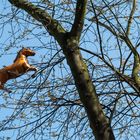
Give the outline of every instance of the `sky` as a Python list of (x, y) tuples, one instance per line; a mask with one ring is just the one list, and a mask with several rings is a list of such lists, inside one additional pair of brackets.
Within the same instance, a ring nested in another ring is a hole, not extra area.
[[(10, 39), (9, 36), (9, 35), (13, 33), (11, 33), (12, 31), (10, 30), (12, 30), (11, 26), (7, 24), (5, 28), (4, 27), (4, 32), (2, 33), (0, 43), (1, 43), (0, 45), (2, 48), (0, 52), (0, 68), (3, 68), (1, 67), (6, 66), (12, 64), (14, 59), (16, 57), (17, 51), (21, 48), (13, 48), (9, 50), (9, 46), (13, 44), (10, 43), (14, 40), (12, 40), (12, 35)], [(10, 5), (9, 5), (7, 1), (3, 0), (1, 0), (0, 3), (0, 13), (3, 14), (8, 15), (9, 11), (8, 10)], [(14, 136), (16, 134), (10, 131), (8, 132), (0, 132), (0, 140), (5, 136), (10, 137), (12, 136), (12, 139), (10, 140), (14, 140)], [(10, 109), (6, 109), (6, 108), (4, 109), (0, 109), (0, 120), (1, 120), (7, 115), (13, 113), (8, 110)], [(40, 59), (40, 55), (42, 54), (42, 57), (44, 52), (38, 50), (38, 53), (34, 59), (34, 61), (36, 61)], [(26, 46), (31, 46), (28, 41), (28, 43), (27, 43), (23, 41), (24, 42), (20, 41), (22, 42), (19, 42), (19, 46), (18, 47), (22, 46), (24, 44)], [(39, 45), (38, 41), (36, 39), (36, 41), (31, 39), (30, 43), (33, 44)], [(4, 99), (0, 98), (1, 103), (4, 101), (2, 100)], [(5, 8), (6, 5), (6, 9), (3, 9), (3, 4)], [(5, 48), (9, 51), (4, 51), (4, 49)], [(15, 33), (16, 32), (16, 28), (13, 32)], [(137, 139), (138, 140), (140, 139), (140, 138), (139, 136)], [(3, 30), (0, 30), (0, 34), (2, 31)], [(31, 57), (29, 60), (31, 61)], [(2, 94), (1, 90), (0, 93), (1, 94)], [(19, 34), (19, 33), (20, 32), (16, 33)], [(4, 19), (0, 19), (1, 20), (2, 20)], [(124, 140), (126, 140), (125, 138)]]

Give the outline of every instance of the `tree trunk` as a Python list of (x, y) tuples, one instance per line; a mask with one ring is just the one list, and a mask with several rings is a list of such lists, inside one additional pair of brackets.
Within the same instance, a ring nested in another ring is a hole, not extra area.
[(84, 62), (78, 47), (78, 43), (77, 40), (73, 39), (73, 37), (69, 36), (66, 40), (65, 44), (62, 48), (66, 57), (68, 65), (70, 66), (71, 71), (74, 78), (75, 84), (77, 88), (80, 98), (84, 106), (87, 113), (88, 118), (90, 123), (90, 126), (92, 130), (96, 140), (114, 140), (115, 138), (111, 127), (105, 115), (104, 114), (98, 99), (95, 88), (92, 82), (86, 65), (85, 62)]

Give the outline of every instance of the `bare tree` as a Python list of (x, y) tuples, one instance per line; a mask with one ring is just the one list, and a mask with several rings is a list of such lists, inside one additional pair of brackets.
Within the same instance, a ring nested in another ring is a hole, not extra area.
[[(10, 94), (3, 92), (1, 98), (1, 111), (8, 110), (6, 118), (1, 119), (0, 128), (1, 132), (12, 131), (9, 135), (14, 131), (14, 138), (17, 139), (70, 139), (84, 140), (88, 139), (107, 140), (119, 139), (123, 137), (128, 139), (135, 138), (140, 134), (138, 129), (140, 125), (139, 113), (140, 79), (140, 66), (139, 47), (140, 43), (139, 32), (139, 11), (138, 7), (139, 3), (135, 0), (131, 1), (120, 0), (116, 1), (102, 0), (95, 2), (91, 0), (50, 0), (8, 0), (7, 2), (3, 1), (3, 9), (0, 15), (1, 20), (0, 25), (2, 52), (1, 50), (1, 57), (18, 50), (23, 45), (27, 46), (36, 50), (37, 54), (33, 59), (28, 60), (39, 69), (34, 79), (31, 78), (30, 73), (7, 83), (7, 87), (13, 91)], [(3, 138), (7, 137), (4, 134)]]

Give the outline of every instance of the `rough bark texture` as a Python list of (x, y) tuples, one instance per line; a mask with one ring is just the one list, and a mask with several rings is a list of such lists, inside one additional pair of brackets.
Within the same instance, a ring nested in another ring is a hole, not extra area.
[[(105, 115), (104, 114), (98, 99), (95, 88), (90, 78), (88, 70), (86, 65), (83, 59), (79, 49), (79, 38), (80, 38), (83, 27), (87, 0), (77, 0), (76, 12), (75, 17), (74, 23), (70, 32), (69, 33), (65, 31), (61, 25), (55, 20), (51, 18), (47, 12), (26, 1), (27, 0), (9, 0), (9, 2), (17, 7), (22, 9), (29, 13), (30, 15), (40, 22), (45, 26), (45, 24), (48, 20), (48, 16), (51, 22), (46, 27), (48, 32), (57, 40), (61, 47), (64, 53), (67, 60), (67, 62), (70, 67), (73, 76), (75, 81), (75, 84), (77, 88), (80, 98), (85, 108), (90, 124), (90, 126), (92, 130), (96, 140), (115, 140), (114, 135), (109, 123)], [(41, 13), (43, 20), (39, 19)]]
[(86, 65), (84, 62), (79, 50), (77, 46), (78, 46), (77, 41), (73, 39), (67, 39), (67, 44), (64, 48), (64, 53), (67, 59), (68, 65), (70, 66), (75, 82), (80, 98), (84, 106), (88, 116), (90, 123), (90, 127), (92, 128), (94, 136), (95, 136), (96, 140), (111, 140), (115, 139), (111, 128), (103, 112), (97, 96), (96, 95), (95, 87), (94, 86), (90, 78), (88, 70)]
[(137, 85), (140, 91), (140, 56), (138, 55), (134, 55), (134, 62), (132, 74), (133, 78)]

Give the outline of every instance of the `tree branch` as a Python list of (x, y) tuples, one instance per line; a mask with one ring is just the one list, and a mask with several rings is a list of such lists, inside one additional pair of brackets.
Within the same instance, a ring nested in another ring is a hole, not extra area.
[[(98, 24), (103, 27), (107, 29), (109, 31), (115, 36), (121, 39), (127, 44), (129, 48), (132, 52), (134, 55), (139, 55), (136, 49), (133, 45), (129, 38), (127, 36), (126, 37), (124, 33), (124, 35), (120, 33), (118, 33), (112, 28), (106, 24), (102, 23), (103, 22), (98, 21)], [(97, 24), (97, 22), (95, 18), (95, 17), (91, 19), (89, 19), (89, 21), (94, 22)]]
[(62, 44), (62, 39), (64, 36), (64, 35), (66, 32), (63, 27), (59, 24), (57, 20), (53, 19), (46, 11), (38, 7), (30, 2), (29, 2), (26, 0), (8, 0), (10, 3), (18, 8), (25, 10), (25, 11), (38, 21), (41, 22), (48, 31), (50, 34), (50, 35), (54, 36), (54, 38), (59, 42), (57, 43)]
[(74, 22), (71, 30), (71, 34), (74, 36), (78, 37), (78, 40), (80, 38), (84, 23), (84, 19), (86, 10), (87, 0), (77, 0), (76, 9)]
[(134, 13), (136, 9), (136, 0), (133, 0), (133, 4), (131, 12), (129, 18), (127, 28), (126, 35), (129, 35), (130, 31), (130, 27), (132, 23)]

